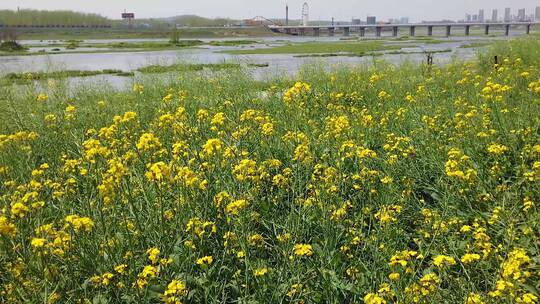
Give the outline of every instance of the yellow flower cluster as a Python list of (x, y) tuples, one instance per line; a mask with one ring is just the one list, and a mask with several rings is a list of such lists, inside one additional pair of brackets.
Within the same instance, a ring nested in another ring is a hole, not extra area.
[(313, 255), (313, 250), (311, 245), (309, 244), (296, 244), (294, 247), (294, 254), (299, 257), (309, 256)]
[(81, 217), (77, 215), (68, 215), (64, 219), (68, 226), (69, 226), (75, 230), (75, 232), (83, 231), (87, 232), (91, 231), (94, 225), (94, 222), (88, 217)]
[(285, 92), (283, 96), (283, 100), (287, 103), (291, 103), (295, 98), (303, 96), (303, 95), (308, 93), (311, 91), (311, 87), (309, 84), (302, 82), (296, 82), (293, 87), (292, 87)]
[(167, 288), (161, 297), (163, 303), (170, 304), (180, 304), (183, 303), (179, 300), (183, 297), (187, 295), (188, 291), (184, 282), (179, 280), (172, 280), (167, 286)]
[(448, 160), (445, 165), (445, 171), (447, 176), (456, 178), (462, 180), (466, 182), (472, 182), (476, 179), (477, 173), (474, 169), (470, 167), (471, 165), (470, 157), (466, 155), (460, 150), (456, 148), (452, 148), (448, 153)]
[(453, 257), (442, 255), (437, 255), (437, 256), (433, 258), (433, 264), (438, 267), (441, 268), (441, 267), (455, 265), (456, 263), (455, 259)]

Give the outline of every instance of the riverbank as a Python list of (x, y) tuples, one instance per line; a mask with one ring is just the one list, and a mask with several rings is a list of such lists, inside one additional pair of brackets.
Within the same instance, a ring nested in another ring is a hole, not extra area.
[[(171, 30), (133, 29), (110, 28), (102, 29), (60, 29), (26, 29), (20, 30), (19, 39), (28, 40), (50, 40), (95, 39), (158, 39), (156, 38), (169, 39), (171, 36)], [(180, 28), (177, 30), (179, 37), (186, 39), (207, 38), (235, 38), (258, 37), (271, 37), (279, 35), (264, 27), (226, 28), (228, 27), (202, 27), (200, 28)]]

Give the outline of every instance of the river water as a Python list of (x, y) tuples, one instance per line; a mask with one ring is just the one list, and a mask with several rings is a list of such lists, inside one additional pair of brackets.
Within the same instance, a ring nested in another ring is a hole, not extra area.
[[(477, 52), (477, 48), (460, 48), (464, 45), (488, 39), (506, 39), (502, 37), (474, 37), (456, 37), (446, 38), (444, 43), (431, 44), (420, 41), (411, 42), (416, 46), (401, 49), (414, 54), (386, 54), (382, 56), (350, 57), (334, 57), (300, 58), (290, 54), (252, 55), (232, 55), (220, 52), (226, 50), (267, 47), (292, 42), (321, 41), (339, 41), (339, 37), (286, 37), (254, 38), (259, 44), (228, 47), (208, 46), (175, 50), (140, 52), (130, 52), (54, 54), (25, 56), (0, 56), (0, 74), (13, 73), (64, 70), (93, 70), (114, 69), (129, 72), (148, 65), (167, 65), (180, 62), (185, 63), (217, 63), (228, 62), (268, 64), (268, 67), (251, 69), (254, 77), (258, 79), (262, 79), (285, 75), (294, 76), (303, 65), (314, 62), (330, 67), (337, 65), (348, 65), (369, 64), (376, 58), (395, 64), (406, 62), (420, 62), (426, 60), (426, 55), (417, 52), (452, 50), (450, 52), (434, 53), (434, 60), (436, 64), (442, 64), (455, 59), (466, 60), (474, 58)], [(114, 87), (120, 89), (132, 83), (132, 77), (122, 77), (107, 75), (101, 75), (82, 79), (71, 79), (76, 83), (108, 82)], [(88, 40), (83, 43), (96, 43), (156, 41), (161, 40), (135, 39), (125, 40)], [(50, 42), (36, 41), (24, 41), (23, 44), (32, 45), (32, 49), (36, 48), (45, 49)], [(391, 41), (385, 43), (410, 45), (411, 41)]]

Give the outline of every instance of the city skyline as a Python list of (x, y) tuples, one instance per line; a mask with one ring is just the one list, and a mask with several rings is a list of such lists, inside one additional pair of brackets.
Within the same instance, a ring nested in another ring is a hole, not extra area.
[(540, 6), (537, 6), (533, 11), (529, 11), (525, 8), (518, 8), (513, 11), (511, 7), (504, 8), (504, 16), (500, 17), (499, 18), (498, 9), (492, 9), (491, 18), (486, 18), (486, 15), (484, 13), (484, 9), (480, 9), (477, 14), (467, 12), (463, 21), (469, 22), (474, 21), (482, 22), (489, 21), (495, 22), (502, 21), (540, 21)]
[[(180, 6), (177, 1), (169, 0), (158, 0), (151, 2), (139, 0), (132, 1), (122, 0), (113, 1), (97, 0), (91, 2), (80, 0), (9, 0), (0, 2), (0, 9), (12, 9), (23, 8), (56, 10), (55, 9), (75, 10), (90, 13), (95, 13), (118, 20), (122, 11), (127, 10), (136, 14), (136, 18), (158, 18), (189, 14), (212, 18), (219, 17), (228, 17), (234, 19), (244, 19), (256, 16), (263, 16), (269, 18), (285, 18), (285, 5), (288, 4), (290, 19), (301, 19), (301, 12), (303, 0), (282, 1), (269, 3), (261, 0), (232, 0), (226, 1), (200, 0), (195, 3), (184, 3)], [(466, 13), (477, 12), (484, 8), (484, 19), (490, 19), (493, 8), (502, 11), (507, 7), (511, 7), (514, 15), (520, 8), (526, 8), (526, 16), (535, 15), (536, 7), (540, 6), (539, 2), (535, 0), (504, 1), (496, 0), (492, 1), (482, 0), (475, 1), (473, 6), (466, 0), (454, 1), (412, 0), (405, 3), (388, 0), (382, 0), (372, 3), (360, 3), (354, 0), (338, 0), (330, 3), (320, 0), (307, 1), (310, 7), (310, 20), (327, 20), (333, 17), (337, 20), (350, 20), (354, 18), (365, 20), (368, 15), (377, 16), (377, 20), (386, 20), (407, 17), (412, 23), (427, 20), (463, 20)], [(239, 10), (235, 7), (242, 7), (246, 9)]]

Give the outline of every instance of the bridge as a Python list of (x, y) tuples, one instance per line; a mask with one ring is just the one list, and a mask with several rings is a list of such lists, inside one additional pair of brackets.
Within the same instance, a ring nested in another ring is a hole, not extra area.
[(269, 25), (268, 28), (275, 32), (293, 35), (306, 35), (310, 33), (314, 36), (320, 36), (321, 32), (326, 31), (329, 36), (334, 36), (336, 32), (340, 32), (345, 36), (349, 36), (352, 31), (357, 31), (360, 37), (365, 37), (367, 29), (374, 32), (375, 37), (381, 37), (384, 31), (391, 31), (393, 37), (399, 36), (399, 29), (404, 28), (408, 29), (409, 36), (414, 37), (417, 33), (417, 28), (426, 28), (428, 36), (433, 36), (434, 28), (444, 28), (447, 37), (452, 35), (452, 30), (456, 28), (462, 28), (466, 36), (471, 35), (471, 28), (482, 28), (485, 35), (489, 35), (491, 29), (498, 28), (504, 29), (505, 35), (509, 37), (511, 28), (524, 28), (526, 34), (530, 34), (531, 27), (540, 24), (540, 22), (506, 22), (480, 23), (427, 23), (405, 24), (376, 24), (370, 25), (366, 24), (358, 25), (338, 25), (304, 26), (293, 26)]

